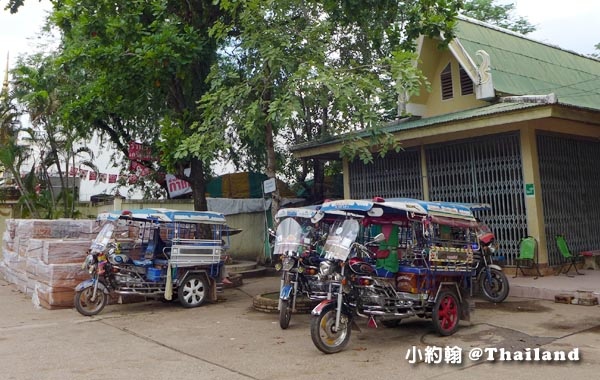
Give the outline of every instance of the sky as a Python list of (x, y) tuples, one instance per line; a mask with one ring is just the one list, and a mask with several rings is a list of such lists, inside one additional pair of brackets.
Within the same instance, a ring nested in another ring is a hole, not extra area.
[[(532, 24), (536, 26), (538, 30), (528, 35), (530, 38), (582, 54), (590, 54), (595, 52), (594, 46), (600, 42), (600, 33), (597, 24), (600, 17), (600, 0), (495, 0), (499, 4), (511, 3), (516, 5), (515, 15), (524, 17)], [(49, 0), (25, 0), (25, 5), (17, 14), (13, 15), (3, 9), (7, 5), (8, 0), (0, 0), (0, 45), (0, 56), (1, 68), (0, 72), (4, 73), (7, 52), (10, 52), (10, 61), (13, 65), (17, 55), (30, 52), (35, 50), (36, 42), (35, 36), (43, 24), (45, 13), (51, 9)]]
[[(600, 42), (600, 35), (597, 23), (600, 18), (600, 0), (496, 0), (496, 4), (502, 4), (513, 3), (516, 7), (513, 16), (523, 16), (532, 24), (538, 29), (526, 36), (535, 40), (553, 45), (585, 55), (597, 53), (594, 46)], [(8, 0), (0, 0), (0, 71), (2, 80), (5, 73), (7, 54), (9, 54), (9, 66), (13, 67), (16, 61), (17, 56), (37, 51), (40, 40), (35, 37), (42, 28), (46, 14), (51, 8), (49, 0), (25, 0), (25, 5), (14, 15), (4, 10)], [(100, 193), (108, 187), (88, 181), (88, 186), (80, 190), (87, 196)], [(98, 164), (100, 172), (115, 173), (116, 169)]]

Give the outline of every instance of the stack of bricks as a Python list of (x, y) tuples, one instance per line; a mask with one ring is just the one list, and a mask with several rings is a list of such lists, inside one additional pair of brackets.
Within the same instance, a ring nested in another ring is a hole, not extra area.
[(15, 284), (20, 291), (32, 296), (32, 300), (35, 305), (50, 309), (69, 307), (73, 306), (74, 289), (78, 283), (89, 278), (89, 274), (80, 268), (85, 258), (91, 243), (98, 229), (96, 221), (92, 220), (73, 220), (69, 219), (51, 220), (40, 220), (8, 219), (6, 229), (2, 241), (2, 259), (0, 263), (0, 271), (8, 282)]

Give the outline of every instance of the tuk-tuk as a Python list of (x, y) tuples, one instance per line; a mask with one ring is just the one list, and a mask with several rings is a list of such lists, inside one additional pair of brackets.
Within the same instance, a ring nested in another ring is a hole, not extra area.
[(326, 231), (312, 219), (317, 213), (316, 208), (285, 208), (279, 210), (275, 217), (279, 223), (276, 231), (273, 254), (276, 262), (275, 267), (281, 274), (280, 295), (278, 305), (280, 327), (285, 330), (289, 326), (292, 312), (296, 312), (296, 303), (299, 296), (303, 296), (311, 300), (317, 300), (324, 299), (328, 293), (328, 285), (318, 278), (318, 270), (321, 259), (320, 254), (320, 247), (323, 243), (322, 239)]
[(379, 323), (389, 327), (395, 326), (403, 319), (414, 316), (431, 319), (435, 330), (441, 335), (450, 335), (457, 331), (459, 320), (469, 318), (469, 299), (474, 271), (473, 264), (473, 253), (479, 248), (474, 231), (478, 224), (470, 209), (466, 206), (444, 202), (429, 202), (411, 199), (396, 199), (389, 201), (379, 198), (371, 201), (363, 200), (341, 200), (323, 204), (320, 210), (324, 215), (328, 212), (345, 212), (348, 216), (333, 223), (324, 247), (324, 260), (320, 265), (320, 277), (332, 279), (336, 292), (313, 309), (311, 324), (311, 337), (317, 348), (325, 353), (340, 352), (349, 342), (352, 327), (358, 328), (355, 322), (355, 317), (366, 317), (370, 327), (377, 327)]
[(208, 300), (216, 301), (217, 291), (222, 286), (224, 258), (224, 251), (228, 246), (230, 230), (223, 215), (219, 213), (207, 211), (186, 211), (157, 208), (107, 212), (101, 213), (97, 219), (101, 229), (92, 243), (82, 267), (90, 273), (91, 278), (76, 286), (74, 302), (76, 309), (82, 314), (88, 316), (100, 313), (106, 304), (110, 295), (122, 296), (134, 295), (167, 300), (178, 299), (182, 306), (188, 308), (198, 307)]

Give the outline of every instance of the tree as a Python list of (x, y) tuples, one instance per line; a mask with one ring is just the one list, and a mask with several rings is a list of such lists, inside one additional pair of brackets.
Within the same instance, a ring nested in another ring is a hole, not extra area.
[(515, 5), (514, 3), (510, 3), (502, 5), (494, 4), (497, 0), (466, 0), (463, 7), (462, 14), (467, 16), (517, 32), (525, 35), (536, 30), (536, 27), (530, 23), (526, 18), (519, 16), (514, 16)]
[(93, 132), (99, 132), (102, 139), (109, 139), (122, 154), (128, 156), (128, 143), (135, 141), (148, 146), (159, 160), (140, 162), (151, 169), (151, 175), (145, 178), (156, 181), (165, 171), (191, 182), (195, 210), (206, 210), (205, 184), (210, 173), (209, 166), (222, 145), (222, 131), (197, 126), (202, 116), (195, 105), (207, 89), (206, 78), (210, 68), (216, 57), (217, 43), (208, 33), (210, 27), (222, 14), (212, 0), (185, 2), (174, 0), (158, 0), (125, 2), (64, 0), (55, 2), (51, 19), (63, 32), (62, 51), (58, 59), (68, 76), (80, 78), (79, 85), (70, 96), (62, 111), (65, 122), (89, 138)]
[(600, 43), (599, 43), (595, 45), (595, 49), (598, 51), (596, 53), (592, 53), (591, 56), (597, 59), (600, 59)]
[[(364, 160), (371, 160), (371, 146), (378, 145), (381, 152), (399, 147), (392, 137), (378, 131), (381, 123), (397, 117), (397, 90), (415, 91), (423, 77), (414, 68), (413, 61), (415, 57), (406, 52), (413, 48), (413, 41), (420, 33), (438, 37), (442, 31), (448, 42), (452, 35), (453, 18), (458, 10), (458, 1), (406, 1), (402, 2), (356, 1), (264, 1), (252, 0), (241, 3), (228, 3), (228, 9), (234, 16), (230, 24), (217, 24), (213, 32), (224, 41), (225, 48), (211, 78), (212, 90), (203, 98), (204, 122), (206, 126), (218, 124), (228, 129), (235, 140), (232, 144), (244, 149), (248, 155), (246, 160), (264, 163), (267, 175), (272, 179), (282, 169), (283, 151), (286, 146), (362, 129), (370, 131), (371, 143), (354, 145), (345, 152), (350, 156), (359, 156)], [(287, 173), (298, 172), (304, 178), (310, 168), (306, 162), (300, 164), (288, 161)], [(317, 188), (324, 175), (323, 162), (312, 162)], [(278, 195), (275, 191), (273, 212), (277, 211)]]

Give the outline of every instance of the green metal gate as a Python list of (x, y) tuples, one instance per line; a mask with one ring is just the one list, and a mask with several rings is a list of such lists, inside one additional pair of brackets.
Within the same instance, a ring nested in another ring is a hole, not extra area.
[(541, 187), (545, 227), (550, 265), (557, 265), (562, 263), (562, 259), (555, 242), (555, 236), (561, 234), (565, 236), (571, 250), (575, 252), (600, 249), (600, 143), (596, 141), (580, 139), (558, 135), (538, 134), (537, 138)]
[(358, 159), (349, 164), (350, 197), (356, 199), (369, 199), (375, 196), (387, 198), (397, 198), (402, 197), (419, 199), (423, 198), (420, 151), (416, 149), (412, 149), (403, 151), (399, 153), (389, 153), (383, 158), (375, 156), (373, 164), (364, 164)]
[(500, 246), (501, 252), (506, 258), (506, 265), (513, 265), (519, 249), (519, 240), (527, 235), (527, 225), (524, 198), (520, 143), (519, 134), (501, 134), (442, 144), (426, 147), (430, 199), (443, 201), (489, 203), (493, 210), (476, 215), (489, 226), (495, 234)]

